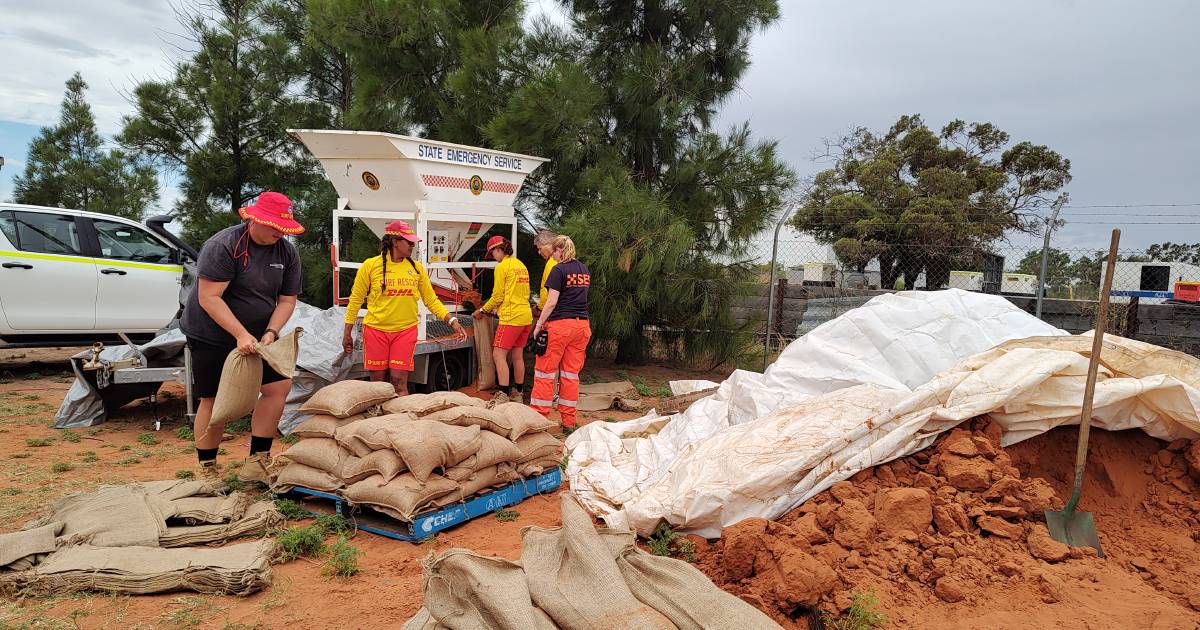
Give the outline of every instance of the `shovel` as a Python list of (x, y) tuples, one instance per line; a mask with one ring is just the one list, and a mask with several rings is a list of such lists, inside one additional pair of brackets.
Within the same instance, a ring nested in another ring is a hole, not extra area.
[(1075, 466), (1073, 491), (1069, 500), (1062, 511), (1048, 510), (1044, 512), (1050, 536), (1054, 539), (1074, 547), (1093, 547), (1101, 559), (1105, 556), (1098, 538), (1092, 513), (1075, 511), (1080, 498), (1088, 448), (1088, 441), (1093, 404), (1093, 396), (1101, 354), (1112, 280), (1120, 235), (1120, 229), (1113, 229), (1109, 253), (1098, 310), (1085, 388), (1080, 424)]

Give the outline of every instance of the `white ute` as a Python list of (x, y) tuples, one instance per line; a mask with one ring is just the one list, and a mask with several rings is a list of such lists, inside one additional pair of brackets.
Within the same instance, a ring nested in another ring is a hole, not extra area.
[(0, 338), (6, 347), (89, 345), (96, 340), (114, 340), (119, 332), (135, 339), (150, 339), (173, 320), (179, 311), (184, 264), (195, 260), (196, 253), (163, 228), (169, 217), (154, 217), (147, 226), (121, 217), (69, 209), (0, 203)]

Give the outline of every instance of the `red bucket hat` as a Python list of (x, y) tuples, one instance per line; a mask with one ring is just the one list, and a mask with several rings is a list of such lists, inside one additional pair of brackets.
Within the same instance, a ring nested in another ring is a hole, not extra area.
[(496, 235), (491, 237), (487, 243), (486, 247), (486, 251), (489, 255), (491, 251), (497, 247), (504, 245), (507, 240), (506, 238), (500, 235)]
[(302, 233), (306, 230), (294, 219), (292, 202), (283, 194), (275, 192), (265, 192), (259, 195), (255, 204), (239, 209), (239, 213), (242, 218), (274, 229), (289, 235), (297, 235)]
[(413, 229), (407, 222), (401, 220), (397, 220), (388, 224), (385, 228), (385, 235), (396, 236), (400, 237), (414, 244), (423, 240), (418, 237)]

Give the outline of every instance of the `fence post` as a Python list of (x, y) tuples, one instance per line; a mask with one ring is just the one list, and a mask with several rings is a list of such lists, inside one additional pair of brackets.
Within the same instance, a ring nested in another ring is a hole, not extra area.
[(764, 345), (763, 372), (767, 370), (770, 361), (771, 335), (774, 329), (777, 271), (778, 242), (780, 230), (791, 214), (792, 207), (789, 203), (785, 208), (775, 226), (773, 239), (770, 272), (770, 282), (767, 319)]
[(1050, 244), (1052, 232), (1059, 212), (1065, 200), (1063, 197), (1059, 197), (1052, 206), (1052, 213), (1047, 223), (1043, 246), (1041, 256), (1041, 269), (1038, 281), (1038, 289), (1036, 299), (1035, 316), (1040, 320), (1042, 316), (1042, 308), (1043, 296), (1045, 292), (1047, 267), (1048, 261), (1048, 251)]

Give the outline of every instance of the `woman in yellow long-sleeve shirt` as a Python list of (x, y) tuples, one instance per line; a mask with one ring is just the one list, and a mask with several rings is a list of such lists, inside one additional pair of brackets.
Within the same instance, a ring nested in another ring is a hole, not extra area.
[(407, 381), (414, 364), (414, 352), (417, 339), (419, 313), (417, 303), (419, 298), (434, 315), (450, 324), (456, 333), (465, 338), (466, 333), (458, 321), (438, 299), (427, 274), (422, 266), (411, 258), (415, 244), (421, 240), (406, 222), (394, 221), (386, 226), (381, 245), (381, 254), (365, 261), (357, 272), (347, 309), (343, 339), (344, 350), (350, 354), (353, 350), (352, 332), (360, 308), (365, 300), (367, 308), (363, 329), (364, 366), (373, 381), (390, 380), (398, 395), (407, 395)]
[[(497, 314), (500, 321), (493, 341), (493, 357), (496, 367), (499, 390), (494, 399), (503, 402), (511, 398), (521, 402), (525, 373), (523, 349), (528, 338), (533, 320), (530, 302), (530, 283), (528, 271), (524, 264), (513, 255), (514, 250), (508, 239), (498, 235), (492, 237), (487, 244), (487, 254), (498, 262), (494, 275), (494, 284), (491, 298), (472, 315), (478, 319), (484, 312)], [(509, 359), (512, 363), (512, 384), (510, 389)]]

